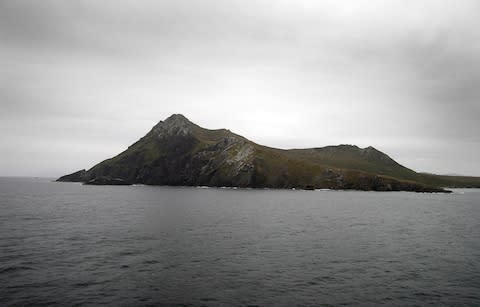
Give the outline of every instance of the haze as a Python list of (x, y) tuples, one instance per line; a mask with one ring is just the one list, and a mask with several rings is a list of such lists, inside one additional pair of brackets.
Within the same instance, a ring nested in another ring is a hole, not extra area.
[(204, 128), (227, 128), (260, 144), (283, 148), (317, 147), (340, 144), (355, 144), (361, 147), (374, 146), (404, 165), (417, 171), (450, 174), (480, 175), (480, 16), (480, 1), (411, 1), (407, 0), (295, 1), (37, 1), (2, 0), (0, 7), (0, 175), (17, 176), (58, 176), (91, 166), (122, 151), (149, 131), (152, 126), (174, 113), (181, 113)]

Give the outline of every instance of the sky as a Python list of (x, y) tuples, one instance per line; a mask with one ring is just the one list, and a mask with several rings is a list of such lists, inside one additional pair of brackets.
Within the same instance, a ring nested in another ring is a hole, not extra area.
[(101, 1), (1, 0), (0, 6), (0, 176), (40, 176), (55, 177), (94, 165), (119, 153), (148, 132), (156, 123), (175, 113), (180, 113), (199, 125), (208, 129), (226, 128), (260, 144), (282, 148), (302, 148), (354, 143), (360, 147), (374, 146), (405, 166), (417, 171), (444, 174), (480, 175), (480, 1), (406, 0), (284, 0), (258, 1), (203, 0), (143, 1), (111, 0)]

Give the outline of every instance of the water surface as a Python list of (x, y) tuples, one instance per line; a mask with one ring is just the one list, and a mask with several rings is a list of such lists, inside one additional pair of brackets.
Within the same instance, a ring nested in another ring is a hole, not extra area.
[(425, 305), (480, 305), (480, 190), (457, 190), (452, 194), (424, 194), (401, 192), (314, 191), (214, 189), (138, 186), (85, 186), (73, 183), (57, 183), (44, 179), (0, 178), (0, 305), (50, 304), (63, 305), (208, 305), (274, 305), (281, 306), (330, 304), (335, 305)]

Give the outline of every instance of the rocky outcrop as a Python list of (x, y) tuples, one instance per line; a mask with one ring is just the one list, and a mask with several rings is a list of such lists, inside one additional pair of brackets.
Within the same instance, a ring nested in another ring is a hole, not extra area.
[(87, 171), (84, 169), (83, 169), (76, 172), (61, 177), (56, 181), (71, 182), (82, 182), (86, 181), (87, 177)]

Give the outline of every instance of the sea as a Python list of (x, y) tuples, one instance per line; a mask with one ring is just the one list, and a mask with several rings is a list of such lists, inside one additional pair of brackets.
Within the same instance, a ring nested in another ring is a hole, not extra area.
[(142, 186), (87, 186), (76, 183), (61, 183), (42, 178), (0, 178), (0, 306), (48, 305), (63, 306), (109, 305), (114, 306), (370, 306), (380, 305), (397, 306), (480, 306), (480, 189), (454, 190), (453, 194), (437, 194), (401, 192), (318, 191)]

